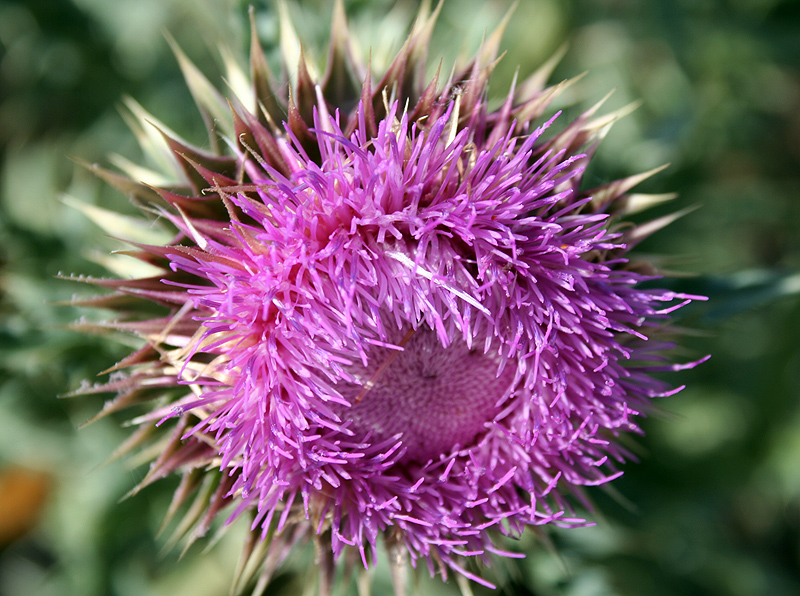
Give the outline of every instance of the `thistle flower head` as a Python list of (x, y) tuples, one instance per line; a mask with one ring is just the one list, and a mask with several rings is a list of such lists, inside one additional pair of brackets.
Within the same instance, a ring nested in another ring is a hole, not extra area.
[[(89, 391), (118, 393), (101, 414), (147, 400), (155, 403), (126, 449), (174, 430), (142, 485), (176, 472), (184, 477), (169, 513), (174, 513), (202, 483), (207, 504), (191, 535), (203, 535), (218, 512), (230, 505), (232, 518), (251, 514), (253, 538), (266, 550), (264, 572), (268, 577), (293, 544), (307, 537), (317, 541), (322, 593), (327, 590), (339, 557), (373, 565), (380, 540), (388, 545), (402, 592), (401, 562), (422, 563), (446, 577), (449, 569), (486, 584), (468, 568), (469, 559), (499, 552), (497, 535), (518, 536), (526, 526), (584, 524), (571, 513), (570, 497), (583, 498), (579, 487), (604, 483), (620, 475), (619, 466), (629, 455), (616, 439), (622, 433), (639, 432), (636, 421), (651, 399), (673, 391), (650, 374), (662, 367), (669, 344), (659, 338), (670, 312), (693, 297), (640, 286), (654, 271), (629, 259), (627, 250), (667, 220), (636, 227), (619, 225), (620, 217), (659, 198), (627, 193), (650, 172), (589, 190), (582, 189), (582, 175), (597, 141), (618, 114), (594, 118), (595, 108), (554, 134), (543, 116), (564, 84), (544, 88), (548, 67), (512, 89), (497, 110), (487, 104), (487, 83), (497, 55), (500, 31), (489, 37), (470, 64), (447, 78), (422, 79), (426, 48), (436, 16), (423, 10), (394, 62), (380, 77), (353, 61), (341, 4), (336, 5), (327, 70), (316, 82), (301, 56), (294, 85), (276, 84), (254, 33), (249, 96), (231, 97), (229, 105), (178, 50), (189, 85), (210, 126), (212, 153), (193, 147), (162, 128), (158, 142), (168, 151), (178, 183), (154, 188), (133, 177), (93, 168), (177, 231), (166, 245), (138, 244), (130, 254), (159, 269), (149, 277), (90, 281), (114, 291), (85, 302), (118, 309), (125, 316), (105, 326), (139, 334), (145, 346), (115, 366), (119, 376)], [(160, 315), (144, 314), (153, 302), (164, 309)]]

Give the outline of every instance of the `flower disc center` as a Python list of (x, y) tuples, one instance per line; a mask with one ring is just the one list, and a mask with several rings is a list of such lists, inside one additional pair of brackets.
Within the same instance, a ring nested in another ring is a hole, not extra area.
[(498, 411), (496, 404), (513, 382), (515, 366), (506, 366), (498, 378), (499, 355), (492, 351), (485, 354), (480, 350), (471, 349), (460, 339), (445, 347), (441, 345), (435, 332), (427, 328), (421, 328), (409, 335), (402, 351), (379, 347), (370, 352), (368, 366), (354, 365), (350, 371), (363, 381), (361, 385), (348, 384), (341, 392), (352, 405), (339, 411), (341, 417), (352, 422), (352, 428), (359, 438), (371, 431), (373, 443), (402, 432), (402, 442), (407, 450), (402, 460), (423, 462), (450, 453), (455, 446), (466, 447), (472, 445), (480, 434), (486, 430)]

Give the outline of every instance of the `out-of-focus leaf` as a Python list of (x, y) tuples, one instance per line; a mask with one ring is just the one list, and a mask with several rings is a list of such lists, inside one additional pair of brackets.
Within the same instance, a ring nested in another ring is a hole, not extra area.
[(741, 271), (725, 276), (707, 276), (684, 281), (680, 286), (709, 297), (708, 303), (696, 307), (703, 310), (705, 318), (708, 322), (717, 322), (747, 311), (765, 306), (780, 299), (800, 294), (800, 273), (784, 273), (762, 269)]

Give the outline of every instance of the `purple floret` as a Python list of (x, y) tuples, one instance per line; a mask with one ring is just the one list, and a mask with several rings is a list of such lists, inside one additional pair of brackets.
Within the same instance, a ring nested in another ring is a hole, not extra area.
[(581, 157), (536, 149), (546, 124), (523, 138), (508, 134), (487, 145), (467, 126), (448, 139), (453, 103), (427, 131), (412, 124), (395, 103), (371, 139), (362, 126), (346, 137), (336, 117), (315, 120), (321, 158), (317, 164), (296, 143), (283, 146), (290, 177), (251, 162), (249, 175), (257, 188), (258, 200), (233, 191), (229, 198), (252, 222), (229, 229), (222, 223), (204, 231), (171, 214), (172, 222), (204, 250), (195, 257), (170, 253), (171, 266), (204, 282), (185, 286), (204, 331), (193, 352), (215, 356), (212, 376), (224, 382), (203, 387), (199, 399), (183, 404), (181, 412), (201, 406), (205, 413), (191, 432), (213, 436), (242, 511), (257, 509), (254, 528), (283, 530), (298, 503), (319, 534), (329, 528), (334, 556), (346, 545), (358, 547), (367, 566), (379, 535), (396, 526), (412, 559), (435, 557), (458, 569), (455, 555), (492, 553), (492, 529), (516, 535), (527, 525), (584, 523), (565, 513), (570, 487), (600, 484), (616, 477), (627, 453), (612, 440), (620, 431), (638, 432), (634, 418), (651, 398), (666, 394), (666, 386), (626, 363), (646, 359), (646, 334), (663, 319), (661, 304), (687, 298), (670, 292), (636, 289), (643, 276), (623, 269), (625, 258), (603, 261), (603, 253), (625, 251), (618, 235), (607, 230), (608, 215), (582, 211), (590, 198), (579, 198), (572, 180), (582, 175)]

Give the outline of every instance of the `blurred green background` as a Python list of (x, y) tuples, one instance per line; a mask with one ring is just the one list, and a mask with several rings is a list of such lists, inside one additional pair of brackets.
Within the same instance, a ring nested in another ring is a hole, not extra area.
[[(522, 0), (509, 26), (492, 91), (503, 94), (518, 64), (524, 76), (569, 41), (569, 49), (552, 80), (590, 71), (572, 95), (572, 114), (615, 88), (608, 110), (641, 98), (643, 106), (616, 126), (601, 147), (587, 179), (593, 185), (669, 162), (672, 167), (642, 185), (642, 191), (681, 193), (678, 199), (653, 216), (692, 205), (700, 208), (640, 246), (642, 252), (664, 254), (664, 267), (688, 274), (667, 282), (674, 288), (710, 295), (711, 302), (684, 310), (680, 323), (692, 329), (679, 356), (690, 360), (711, 352), (711, 362), (679, 376), (689, 389), (658, 404), (662, 411), (643, 422), (647, 434), (635, 447), (642, 460), (612, 486), (621, 498), (596, 489), (597, 527), (550, 533), (553, 551), (529, 534), (516, 546), (529, 554), (525, 561), (499, 562), (485, 575), (502, 583), (502, 595), (732, 595), (800, 595), (800, 58), (800, 3), (788, 0)], [(56, 399), (125, 355), (128, 345), (66, 331), (63, 326), (86, 312), (53, 304), (87, 289), (55, 278), (59, 272), (102, 274), (96, 258), (116, 246), (78, 212), (57, 200), (62, 192), (123, 212), (133, 212), (124, 199), (70, 161), (69, 156), (107, 164), (109, 152), (142, 159), (117, 109), (122, 97), (132, 95), (153, 114), (192, 141), (203, 143), (203, 128), (162, 33), (166, 29), (214, 81), (219, 81), (218, 41), (224, 39), (244, 56), (247, 40), (247, 3), (231, 0), (0, 0), (0, 596), (227, 595), (244, 528), (236, 527), (206, 553), (197, 545), (183, 558), (154, 538), (176, 483), (167, 480), (119, 503), (145, 472), (133, 462), (100, 465), (129, 432), (114, 418), (77, 430), (101, 405), (100, 398)], [(476, 48), (482, 34), (500, 20), (510, 3), (446, 0), (430, 56), (453, 56)], [(417, 3), (356, 0), (346, 3), (362, 47), (400, 43)], [(325, 45), (332, 3), (308, 0), (293, 7), (299, 34), (318, 55)], [(308, 557), (298, 553), (270, 593), (302, 594)], [(273, 5), (258, 5), (258, 31), (266, 47), (275, 47), (279, 30)], [(458, 593), (453, 581), (444, 587), (423, 579), (419, 589), (429, 594)], [(375, 595), (389, 593), (385, 566), (375, 575)]]

